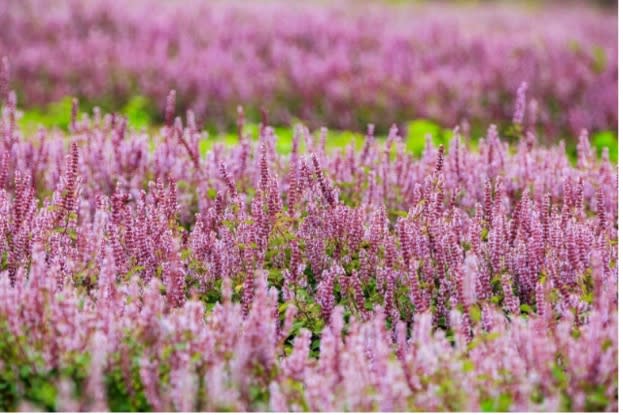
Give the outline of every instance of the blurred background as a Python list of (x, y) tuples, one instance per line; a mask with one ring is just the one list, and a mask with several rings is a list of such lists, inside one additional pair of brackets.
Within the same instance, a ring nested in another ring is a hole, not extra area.
[(484, 1), (411, 1), (283, 2), (275, 1), (237, 2), (142, 0), (124, 3), (110, 0), (10, 0), (0, 10), (0, 54), (9, 57), (11, 85), (17, 92), (19, 107), (26, 109), (22, 124), (53, 124), (66, 113), (72, 96), (78, 97), (83, 111), (98, 106), (104, 110), (124, 112), (137, 127), (161, 123), (167, 91), (176, 89), (178, 111), (193, 110), (201, 124), (212, 132), (225, 133), (235, 130), (238, 106), (242, 106), (249, 121), (259, 121), (263, 109), (274, 126), (289, 126), (300, 121), (314, 128), (325, 126), (338, 130), (362, 132), (372, 122), (380, 133), (396, 122), (403, 131), (415, 120), (425, 120), (447, 130), (461, 125), (474, 136), (482, 135), (491, 122), (510, 129), (518, 87), (526, 82), (526, 118), (543, 140), (574, 139), (584, 127), (594, 134), (606, 134), (616, 143), (617, 115), (617, 5), (615, 1)]

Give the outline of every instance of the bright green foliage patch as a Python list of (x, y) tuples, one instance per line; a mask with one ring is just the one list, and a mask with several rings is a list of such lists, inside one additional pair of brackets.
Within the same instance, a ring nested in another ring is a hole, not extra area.
[[(52, 103), (43, 108), (33, 109), (23, 112), (17, 126), (27, 135), (32, 134), (39, 127), (51, 128), (55, 127), (67, 130), (71, 120), (71, 97), (65, 97), (60, 100)], [(451, 141), (453, 133), (451, 129), (445, 128), (430, 120), (424, 119), (417, 119), (404, 124), (406, 135), (405, 140), (408, 151), (416, 156), (420, 156), (425, 148), (427, 136), (430, 136), (432, 143), (436, 146), (442, 144), (447, 147)], [(156, 118), (157, 109), (145, 97), (136, 95), (130, 99), (121, 112), (127, 119), (130, 126), (136, 129), (158, 129)], [(326, 143), (328, 149), (340, 149), (352, 144), (359, 150), (363, 147), (365, 137), (362, 132), (328, 130)], [(616, 163), (618, 159), (618, 140), (616, 132), (605, 130), (594, 133), (590, 141), (600, 156), (603, 149), (607, 147), (611, 161)], [(228, 132), (222, 133), (214, 132), (199, 142), (199, 147), (202, 155), (208, 152), (217, 142), (230, 148), (238, 144), (238, 136), (236, 132)], [(291, 139), (294, 126), (276, 126), (274, 130), (276, 137), (276, 149), (279, 154), (289, 154), (292, 149)], [(246, 122), (245, 127), (245, 133), (253, 140), (258, 140), (260, 124)], [(570, 159), (575, 160), (575, 139), (571, 139), (568, 146)], [(471, 148), (476, 148), (479, 137), (470, 137), (469, 144)], [(302, 138), (299, 143), (299, 148), (305, 152), (305, 143)], [(89, 109), (80, 107), (81, 111)], [(312, 133), (319, 134), (319, 130)]]
[(38, 127), (54, 128), (52, 127), (67, 129), (71, 119), (71, 115), (72, 97), (64, 97), (64, 98), (56, 102), (51, 103), (45, 107), (40, 109), (31, 109), (23, 113), (22, 117), (18, 122), (18, 126), (27, 134), (34, 132)]
[(123, 110), (123, 114), (127, 117), (128, 123), (133, 127), (137, 129), (146, 128), (154, 124), (153, 109), (148, 100), (148, 99), (142, 96), (133, 96), (126, 105)]
[(608, 148), (609, 155), (611, 160), (616, 163), (618, 160), (618, 140), (615, 132), (611, 131), (601, 131), (594, 134), (591, 141), (592, 145), (596, 148), (600, 155), (603, 149), (604, 148)]

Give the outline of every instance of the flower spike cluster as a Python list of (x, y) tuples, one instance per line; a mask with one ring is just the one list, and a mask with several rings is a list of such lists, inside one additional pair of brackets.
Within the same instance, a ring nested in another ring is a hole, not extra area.
[[(0, 390), (0, 408), (10, 410), (33, 405), (44, 409), (193, 411), (244, 410), (378, 411), (507, 410), (617, 410), (617, 378), (617, 237), (618, 219), (616, 167), (593, 152), (586, 132), (578, 140), (578, 164), (573, 166), (561, 145), (549, 148), (534, 144), (527, 131), (512, 150), (493, 125), (472, 152), (457, 129), (447, 149), (428, 144), (421, 159), (409, 154), (397, 128), (384, 140), (374, 137), (371, 125), (363, 149), (326, 150), (326, 130), (316, 135), (302, 127), (295, 128), (291, 154), (277, 153), (273, 128), (265, 124), (258, 138), (249, 136), (240, 111), (240, 142), (233, 148), (217, 143), (205, 154), (193, 153), (201, 136), (192, 117), (174, 118), (174, 93), (167, 98), (167, 126), (152, 134), (135, 131), (118, 115), (96, 113), (77, 117), (69, 133), (44, 130), (27, 137), (13, 127), (16, 115), (12, 100), (3, 107), (0, 129), (0, 338), (0, 380), (17, 387)], [(523, 91), (519, 92), (516, 122), (525, 122)], [(51, 398), (33, 392), (36, 388), (54, 391)]]

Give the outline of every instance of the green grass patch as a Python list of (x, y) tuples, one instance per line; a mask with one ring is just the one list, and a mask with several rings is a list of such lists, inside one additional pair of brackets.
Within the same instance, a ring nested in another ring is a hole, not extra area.
[(24, 112), (18, 122), (19, 128), (27, 135), (35, 132), (39, 127), (52, 128), (59, 128), (67, 130), (71, 120), (72, 97), (64, 97), (63, 99), (49, 104), (45, 107), (40, 109), (30, 109)]
[[(18, 126), (25, 135), (32, 135), (39, 127), (56, 128), (67, 131), (71, 120), (72, 97), (65, 97), (42, 108), (34, 108), (24, 111), (18, 121)], [(433, 121), (425, 119), (417, 119), (405, 123), (406, 131), (405, 139), (407, 150), (415, 156), (420, 156), (426, 145), (426, 137), (430, 135), (433, 145), (438, 146), (442, 144), (448, 148), (453, 135), (452, 130), (441, 126)], [(126, 117), (130, 126), (137, 130), (145, 129), (155, 132), (159, 127), (158, 121), (155, 117), (157, 110), (147, 98), (138, 95), (132, 97), (122, 109), (120, 113)], [(328, 130), (326, 144), (328, 149), (341, 149), (351, 144), (359, 151), (363, 146), (366, 139), (363, 133), (350, 131)], [(600, 131), (593, 134), (590, 141), (600, 156), (603, 148), (607, 148), (612, 162), (618, 163), (618, 140), (617, 133), (613, 131)], [(200, 141), (199, 145), (201, 154), (205, 155), (217, 142), (230, 148), (236, 146), (239, 140), (236, 131), (228, 132), (213, 132), (207, 138)], [(275, 126), (274, 129), (276, 137), (276, 149), (279, 154), (289, 154), (292, 149), (293, 126)], [(245, 124), (245, 133), (253, 140), (258, 140), (260, 124), (250, 122)], [(575, 140), (570, 139), (567, 146), (570, 159), (575, 162), (576, 152)], [(480, 135), (469, 138), (467, 143), (471, 149), (476, 149)], [(301, 152), (305, 152), (305, 140), (301, 138), (299, 146)], [(93, 109), (80, 103), (80, 111), (90, 111)], [(321, 132), (317, 130), (312, 133), (317, 137)]]
[(616, 163), (618, 162), (618, 140), (615, 132), (611, 131), (601, 131), (596, 133), (592, 137), (591, 142), (593, 146), (597, 149), (599, 156), (604, 148), (608, 148), (610, 160)]

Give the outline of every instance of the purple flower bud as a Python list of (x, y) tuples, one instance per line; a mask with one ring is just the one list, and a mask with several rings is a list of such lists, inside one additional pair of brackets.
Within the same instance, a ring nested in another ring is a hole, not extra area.
[(170, 90), (168, 94), (166, 99), (165, 112), (165, 125), (172, 128), (175, 115), (176, 99), (176, 90)]
[(514, 114), (513, 117), (513, 123), (518, 125), (522, 125), (523, 123), (526, 106), (526, 92), (528, 86), (526, 82), (522, 82), (517, 91)]
[(0, 102), (4, 101), (7, 97), (10, 89), (9, 85), (10, 81), (10, 71), (9, 60), (7, 56), (3, 56), (1, 61), (0, 74)]

